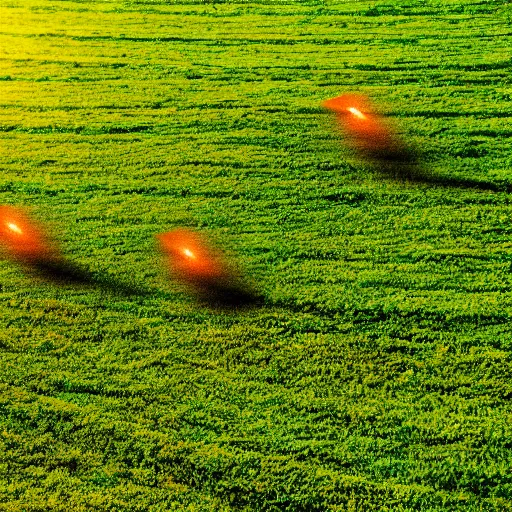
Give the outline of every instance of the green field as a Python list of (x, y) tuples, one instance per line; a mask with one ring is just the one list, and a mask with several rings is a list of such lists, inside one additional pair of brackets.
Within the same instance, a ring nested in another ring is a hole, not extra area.
[[(0, 259), (0, 511), (281, 511), (298, 512), (511, 511), (512, 500), (512, 5), (506, 0), (303, 1), (45, 0), (0, 0), (0, 203), (26, 208), (52, 231), (67, 258), (91, 276), (89, 285), (59, 284), (34, 276), (10, 260)], [(217, 309), (201, 303), (167, 276), (153, 235), (179, 227), (193, 228), (220, 246), (264, 299), (252, 309)], [(350, 153), (322, 101), (346, 92), (368, 94), (423, 162), (421, 176), (404, 179), (400, 163), (386, 174)]]

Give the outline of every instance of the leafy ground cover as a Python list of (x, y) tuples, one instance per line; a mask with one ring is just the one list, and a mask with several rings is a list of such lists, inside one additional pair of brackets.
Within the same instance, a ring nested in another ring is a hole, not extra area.
[[(0, 510), (289, 511), (504, 511), (512, 509), (512, 294), (511, 193), (512, 189), (511, 8), (506, 0), (245, 2), (87, 1), (4, 0), (1, 7), (0, 112), (0, 203), (29, 207), (34, 216), (51, 226), (68, 258), (95, 277), (89, 286), (52, 283), (32, 277), (10, 261), (0, 261)], [(262, 305), (245, 311), (213, 309), (197, 303), (180, 286), (166, 279), (153, 236), (183, 226), (198, 229), (225, 249), (264, 296)], [(346, 91), (369, 94), (416, 150), (424, 168), (420, 179), (403, 179), (398, 164), (393, 175), (384, 175), (346, 150), (322, 101)]]

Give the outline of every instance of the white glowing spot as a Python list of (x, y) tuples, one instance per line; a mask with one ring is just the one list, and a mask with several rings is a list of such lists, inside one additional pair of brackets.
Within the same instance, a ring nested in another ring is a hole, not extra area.
[(190, 250), (186, 248), (183, 250), (184, 255), (192, 259), (196, 259), (196, 257), (194, 253)]
[(7, 222), (7, 227), (12, 231), (13, 231), (18, 234), (23, 234), (23, 231), (14, 223)]
[(353, 107), (349, 107), (351, 108), (346, 109), (350, 112), (355, 116), (362, 120), (368, 119), (367, 118), (367, 116), (365, 115), (359, 110)]

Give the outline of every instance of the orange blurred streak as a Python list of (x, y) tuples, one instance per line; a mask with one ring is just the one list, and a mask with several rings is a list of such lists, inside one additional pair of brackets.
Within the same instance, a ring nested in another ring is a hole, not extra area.
[(338, 123), (346, 135), (357, 149), (366, 153), (372, 156), (382, 157), (392, 153), (396, 152), (399, 146), (398, 140), (392, 130), (387, 126), (382, 117), (375, 113), (369, 101), (365, 96), (353, 94), (346, 94), (328, 100), (323, 103), (323, 106), (333, 111), (336, 115)]
[(163, 234), (157, 235), (163, 252), (168, 256), (168, 262), (171, 270), (179, 280), (198, 286), (209, 286), (218, 282), (223, 282), (229, 280), (231, 274), (226, 265), (201, 239), (198, 235), (193, 232), (183, 229), (178, 229)]
[(25, 263), (33, 264), (55, 258), (55, 253), (43, 231), (32, 222), (23, 212), (16, 208), (9, 206), (0, 206), (0, 243), (10, 257)]

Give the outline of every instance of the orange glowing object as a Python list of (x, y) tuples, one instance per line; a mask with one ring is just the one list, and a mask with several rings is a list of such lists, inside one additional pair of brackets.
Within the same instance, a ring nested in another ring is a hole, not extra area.
[(19, 210), (10, 206), (0, 206), (0, 244), (8, 255), (13, 258), (24, 263), (35, 264), (54, 258), (54, 252), (48, 240), (40, 229), (24, 214)]
[(346, 94), (324, 101), (323, 106), (334, 112), (341, 128), (354, 147), (368, 156), (380, 159), (393, 157), (401, 151), (401, 145), (397, 137), (381, 116), (375, 113), (369, 101), (365, 96), (353, 94)]
[(163, 251), (169, 258), (169, 265), (171, 270), (179, 280), (200, 287), (206, 287), (229, 280), (231, 274), (226, 264), (221, 260), (220, 256), (213, 252), (201, 239), (198, 235), (193, 232), (183, 229), (178, 229), (157, 236)]
[(261, 298), (252, 287), (242, 281), (235, 268), (231, 265), (216, 251), (206, 244), (198, 234), (185, 229), (177, 229), (172, 231), (158, 235), (161, 249), (167, 257), (170, 270), (176, 279), (192, 288), (196, 297), (210, 306), (219, 307), (249, 307), (259, 302)]

